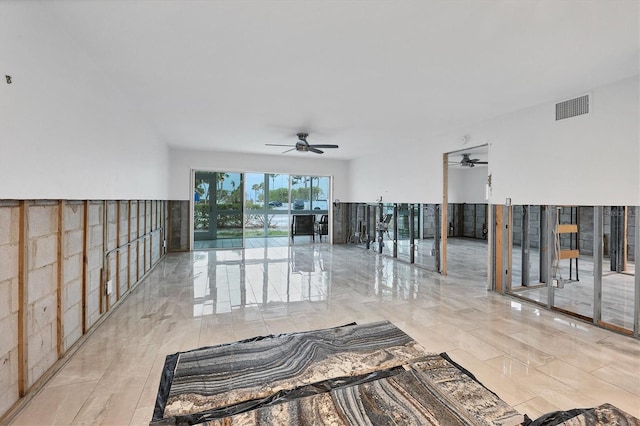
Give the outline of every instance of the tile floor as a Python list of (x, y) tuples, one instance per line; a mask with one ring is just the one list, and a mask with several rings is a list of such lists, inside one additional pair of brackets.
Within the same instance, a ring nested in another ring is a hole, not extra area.
[(74, 424), (143, 425), (150, 421), (166, 354), (266, 334), (331, 327), (355, 321), (360, 323), (388, 319), (432, 352), (445, 352), (516, 409), (533, 418), (553, 410), (596, 406), (607, 401), (640, 418), (640, 340), (613, 333), (524, 302), (486, 291), (486, 279), (471, 269), (458, 268), (446, 277), (351, 246), (310, 245), (169, 254), (98, 329), (13, 422), (17, 425)]

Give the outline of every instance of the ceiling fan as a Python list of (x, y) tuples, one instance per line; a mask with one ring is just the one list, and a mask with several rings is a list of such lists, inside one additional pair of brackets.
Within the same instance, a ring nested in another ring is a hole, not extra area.
[(488, 164), (488, 162), (486, 161), (481, 161), (477, 158), (473, 159), (470, 158), (470, 154), (466, 153), (464, 153), (463, 155), (462, 153), (462, 158), (459, 164), (464, 167), (475, 167), (475, 165), (480, 164)]
[(329, 148), (339, 148), (339, 145), (329, 144), (309, 144), (307, 141), (308, 133), (304, 133), (300, 132), (302, 133), (297, 133), (298, 140), (295, 145), (269, 144), (264, 144), (267, 146), (276, 146), (293, 147), (289, 149), (284, 151), (283, 153), (289, 152), (295, 150), (301, 152), (313, 152), (317, 154), (321, 154), (325, 153), (320, 148), (326, 149)]

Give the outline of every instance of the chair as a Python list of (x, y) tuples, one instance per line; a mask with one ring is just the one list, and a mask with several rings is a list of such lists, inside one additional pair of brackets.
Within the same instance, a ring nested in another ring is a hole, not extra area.
[(294, 236), (299, 235), (310, 235), (315, 243), (315, 215), (293, 215), (293, 219), (291, 227), (291, 235), (292, 243), (294, 240)]
[(322, 240), (322, 236), (324, 235), (328, 235), (328, 220), (329, 216), (327, 214), (323, 214), (325, 215), (322, 215), (320, 220), (317, 225), (317, 230), (320, 240), (321, 242)]

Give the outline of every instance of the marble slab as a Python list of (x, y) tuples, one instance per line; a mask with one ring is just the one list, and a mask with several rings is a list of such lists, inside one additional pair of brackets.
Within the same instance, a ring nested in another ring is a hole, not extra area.
[(261, 400), (285, 391), (336, 378), (361, 376), (406, 364), (425, 355), (425, 350), (411, 338), (388, 321), (359, 325), (351, 325), (328, 329), (267, 337), (253, 341), (203, 348), (178, 354), (173, 371), (173, 375), (161, 418), (168, 418), (219, 409), (249, 401)]
[(594, 408), (582, 409), (577, 409), (548, 413), (535, 420), (523, 423), (524, 426), (596, 426), (605, 425), (628, 426), (640, 426), (640, 420), (611, 404), (606, 403)]
[(257, 424), (280, 425), (380, 425), (385, 424), (408, 425), (520, 425), (524, 418), (494, 394), (439, 355), (430, 354), (421, 361), (407, 365), (405, 371), (399, 374), (360, 384), (334, 389), (328, 392), (260, 408), (225, 418), (215, 419), (201, 424), (209, 426), (252, 425)]
[(603, 404), (593, 409), (588, 410), (577, 416), (562, 423), (565, 426), (589, 426), (606, 425), (629, 426), (640, 426), (640, 420), (618, 408), (610, 404)]

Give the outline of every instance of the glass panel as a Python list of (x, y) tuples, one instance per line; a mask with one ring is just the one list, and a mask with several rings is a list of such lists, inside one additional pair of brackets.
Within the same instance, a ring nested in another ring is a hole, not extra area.
[[(563, 310), (588, 318), (592, 318), (593, 314), (594, 286), (593, 273), (593, 207), (568, 206), (559, 208), (555, 224), (551, 225), (558, 231), (554, 233), (554, 261), (551, 266), (552, 276), (558, 283), (558, 288), (554, 288), (554, 306)], [(563, 229), (557, 225), (577, 225), (578, 232), (573, 232), (569, 229)], [(585, 239), (591, 239), (591, 244), (585, 244)]]
[(194, 201), (194, 232), (195, 248), (235, 248), (243, 246), (243, 182), (241, 173), (221, 172), (204, 172), (196, 171), (195, 176)]
[(635, 227), (637, 208), (625, 206), (604, 207), (604, 234), (603, 238), (605, 259), (603, 259), (601, 321), (628, 330), (633, 330), (634, 310), (635, 264), (634, 260), (635, 248)]
[[(295, 235), (292, 235), (292, 243), (323, 242), (328, 242), (329, 219), (330, 181), (329, 177), (291, 175), (291, 202), (290, 206), (292, 218), (292, 231), (295, 226)], [(310, 234), (307, 238), (295, 238), (298, 234), (302, 236)], [(306, 218), (302, 217), (294, 220), (293, 216), (307, 216)], [(303, 225), (308, 222), (309, 226)], [(324, 241), (321, 236), (325, 236)]]
[(382, 253), (388, 256), (393, 256), (394, 254), (393, 248), (394, 248), (395, 233), (394, 230), (394, 222), (396, 219), (394, 215), (394, 208), (395, 204), (389, 203), (383, 204), (383, 213), (381, 221), (381, 225), (384, 230), (383, 235), (383, 249)]
[(357, 204), (352, 207), (355, 211), (353, 211), (353, 219), (351, 224), (352, 228), (351, 242), (352, 242), (360, 246), (366, 246), (367, 232), (368, 228), (367, 227), (366, 217), (367, 205), (365, 204)]
[(487, 277), (487, 245), (486, 234), (481, 231), (486, 225), (487, 204), (448, 204), (448, 221), (447, 228), (448, 232), (447, 247), (447, 267), (449, 271), (473, 270), (477, 277)]
[(268, 232), (268, 236), (277, 238), (288, 237), (289, 233), (289, 174), (267, 174), (267, 184), (268, 188), (267, 195), (267, 207), (268, 215), (267, 220)]
[(260, 237), (266, 237), (269, 223), (266, 211), (265, 193), (268, 183), (265, 174), (247, 173), (245, 176), (245, 238)]
[(328, 214), (329, 206), (329, 193), (330, 179), (327, 177), (310, 177), (312, 190), (311, 208), (317, 215), (316, 219), (319, 221), (322, 214)]
[(194, 240), (209, 240), (213, 238), (213, 234), (211, 225), (212, 207), (211, 203), (213, 190), (215, 186), (215, 173), (211, 172), (196, 172), (194, 182)]
[(536, 205), (513, 206), (513, 224), (512, 229), (513, 233), (512, 264), (512, 274), (511, 293), (546, 305), (548, 298), (548, 289), (540, 274), (540, 257), (541, 207)]
[(292, 214), (309, 214), (311, 209), (311, 178), (308, 176), (301, 176), (297, 175), (295, 176), (291, 176), (291, 208)]
[(409, 220), (410, 222), (409, 208), (409, 204), (398, 204), (398, 222), (397, 245), (397, 250), (398, 258), (408, 262), (410, 261), (410, 234)]
[(419, 206), (419, 211), (418, 215), (422, 217), (422, 227), (416, 227), (416, 241), (417, 247), (415, 255), (415, 264), (432, 271), (437, 271), (437, 265), (436, 256), (438, 253), (439, 244), (436, 243), (436, 236), (439, 235), (439, 206), (434, 204), (424, 204)]

